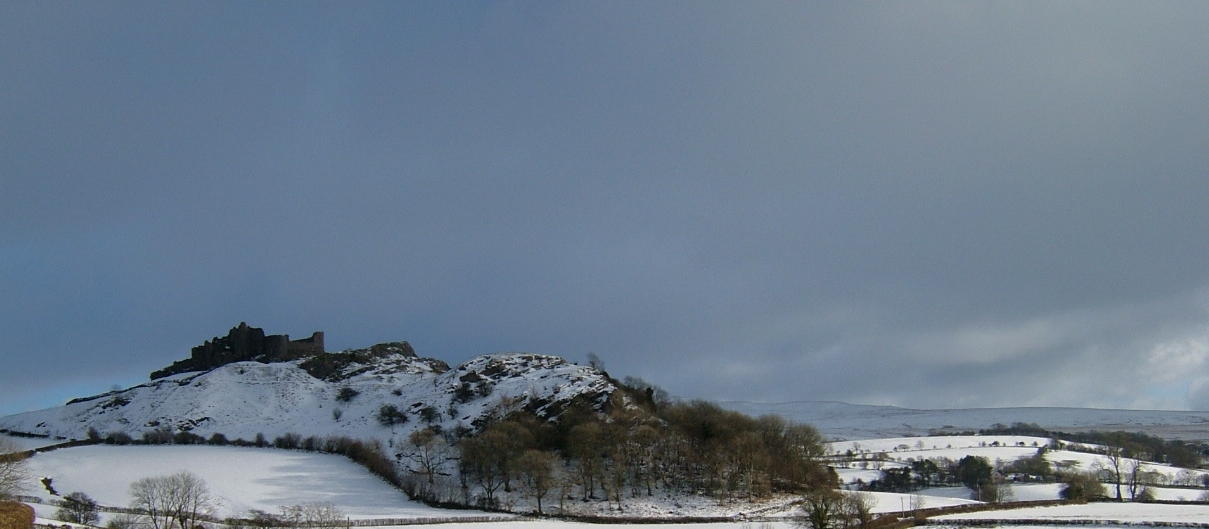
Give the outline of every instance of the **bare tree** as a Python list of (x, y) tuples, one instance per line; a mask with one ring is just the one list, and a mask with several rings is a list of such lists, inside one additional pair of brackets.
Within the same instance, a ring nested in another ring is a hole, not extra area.
[(332, 529), (345, 526), (347, 519), (346, 514), (330, 502), (309, 502), (301, 504), (281, 507), (282, 511), (281, 519), (288, 527), (296, 529)]
[(1134, 458), (1130, 458), (1126, 464), (1128, 489), (1131, 501), (1138, 501), (1145, 502), (1154, 500), (1154, 486), (1161, 484), (1162, 474), (1153, 470), (1146, 470), (1145, 465), (1141, 460)]
[(587, 359), (590, 367), (599, 371), (605, 371), (605, 365), (602, 359), (597, 355), (593, 352), (588, 352)]
[(1141, 461), (1137, 459), (1129, 459), (1125, 464), (1126, 467), (1128, 488), (1131, 500), (1137, 500), (1140, 491), (1145, 487), (1142, 479), (1143, 475), (1143, 465)]
[(141, 529), (145, 527), (142, 521), (138, 515), (127, 513), (121, 513), (114, 516), (109, 517), (105, 527), (108, 529)]
[(99, 522), (98, 503), (86, 494), (81, 492), (73, 492), (65, 496), (60, 508), (56, 514), (56, 518), (62, 521), (67, 522), (88, 525), (94, 525)]
[(409, 470), (413, 473), (425, 476), (427, 484), (431, 487), (434, 483), (436, 475), (445, 475), (445, 464), (453, 458), (453, 454), (447, 442), (431, 428), (426, 428), (413, 432), (408, 439), (408, 448), (400, 455), (416, 465)]
[(809, 491), (803, 496), (802, 507), (805, 515), (798, 519), (798, 525), (812, 529), (830, 529), (837, 520), (841, 517), (843, 504), (845, 500), (843, 493), (835, 489), (819, 487)]
[(556, 484), (558, 477), (555, 468), (558, 459), (555, 453), (533, 449), (529, 449), (523, 453), (519, 459), (517, 466), (523, 490), (534, 500), (538, 514), (543, 514), (543, 500)]
[(1123, 477), (1122, 469), (1124, 454), (1124, 450), (1119, 447), (1107, 446), (1104, 450), (1103, 454), (1107, 460), (1108, 464), (1106, 470), (1111, 473), (1111, 476), (1115, 484), (1116, 500), (1123, 501), (1122, 491)]
[(28, 458), (30, 454), (24, 451), (14, 442), (6, 438), (0, 438), (0, 499), (9, 498), (21, 492), (30, 477), (26, 464)]
[(572, 427), (568, 442), (568, 449), (575, 464), (575, 472), (582, 490), (583, 501), (586, 501), (594, 496), (595, 489), (602, 470), (601, 453), (605, 448), (604, 433), (600, 423), (590, 422)]
[(1059, 496), (1063, 499), (1086, 500), (1103, 497), (1105, 496), (1105, 488), (1098, 478), (1095, 472), (1088, 472), (1084, 473), (1074, 472), (1064, 476), (1062, 480), (1064, 484), (1059, 492)]
[(200, 517), (208, 513), (213, 506), (215, 500), (204, 481), (199, 477), (187, 471), (181, 471), (171, 475), (145, 478), (133, 482), (130, 487), (131, 507), (142, 511), (153, 529), (192, 529)]
[(866, 527), (874, 518), (872, 509), (877, 504), (870, 493), (845, 491), (841, 503), (839, 512), (841, 525), (846, 528), (855, 527)]
[(485, 506), (495, 507), (495, 492), (504, 485), (507, 462), (502, 456), (500, 445), (507, 442), (498, 432), (488, 430), (477, 436), (464, 439), (459, 442), (461, 454), (459, 462), (459, 472), (464, 482), (464, 487), (470, 483), (476, 484), (483, 490)]

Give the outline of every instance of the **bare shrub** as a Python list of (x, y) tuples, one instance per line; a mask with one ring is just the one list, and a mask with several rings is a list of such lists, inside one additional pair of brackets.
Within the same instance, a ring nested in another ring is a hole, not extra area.
[(62, 521), (67, 522), (88, 525), (95, 525), (100, 519), (98, 511), (98, 503), (86, 494), (81, 492), (73, 492), (65, 496), (60, 508), (56, 514), (56, 518)]
[(30, 454), (23, 450), (14, 442), (5, 438), (0, 438), (0, 500), (10, 498), (22, 490), (30, 478), (26, 462)]
[(145, 513), (146, 522), (154, 529), (165, 529), (193, 527), (200, 517), (209, 514), (215, 500), (204, 481), (199, 477), (187, 471), (181, 471), (171, 475), (143, 478), (130, 485), (131, 507)]
[(295, 529), (331, 529), (344, 526), (347, 518), (346, 514), (329, 502), (309, 502), (301, 504), (281, 507), (283, 513), (278, 519), (287, 527)]

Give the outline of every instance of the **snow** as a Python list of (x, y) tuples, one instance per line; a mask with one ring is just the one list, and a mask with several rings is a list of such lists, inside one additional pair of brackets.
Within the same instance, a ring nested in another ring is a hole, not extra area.
[[(52, 478), (52, 485), (60, 495), (78, 491), (88, 494), (105, 506), (129, 505), (129, 484), (139, 479), (187, 470), (200, 476), (218, 499), (217, 516), (243, 516), (253, 509), (276, 514), (281, 506), (320, 501), (331, 502), (354, 519), (379, 518), (434, 518), (481, 516), (481, 512), (441, 510), (413, 502), (392, 487), (341, 456), (284, 450), (233, 447), (189, 446), (116, 446), (98, 445), (57, 450), (37, 455), (29, 461), (34, 476)], [(609, 511), (606, 502), (568, 502), (569, 512), (577, 514), (607, 514), (636, 517), (685, 516), (727, 517), (740, 512), (783, 519), (794, 514), (788, 496), (752, 505), (740, 501), (724, 505), (716, 499), (701, 497), (656, 497), (626, 499), (624, 512)], [(1181, 506), (1159, 505), (1124, 516), (1116, 503), (1096, 503), (1091, 510), (1070, 514), (1059, 509), (1034, 512), (1026, 510), (977, 514), (985, 519), (1092, 516), (1098, 519), (1129, 520), (1161, 512), (1168, 519), (1209, 521), (1209, 508), (1186, 509)], [(964, 487), (926, 489), (913, 494), (867, 493), (874, 502), (874, 513), (891, 513), (909, 509), (922, 495), (924, 508), (974, 503)], [(1059, 484), (1014, 484), (1014, 499), (1023, 501), (1057, 499)], [(1196, 499), (1201, 491), (1192, 489), (1156, 489), (1159, 499)], [(573, 524), (561, 522), (511, 522), (510, 527), (527, 526), (537, 529), (567, 529)], [(785, 522), (753, 523), (743, 524), (709, 524), (721, 529), (766, 529), (779, 526)], [(25, 494), (49, 499), (48, 492), (35, 482)], [(36, 504), (40, 517), (52, 517), (56, 508)]]
[[(48, 477), (59, 496), (82, 491), (104, 506), (126, 506), (130, 504), (129, 486), (138, 479), (188, 470), (202, 478), (217, 499), (216, 517), (246, 516), (252, 509), (279, 514), (280, 507), (310, 502), (330, 502), (353, 519), (479, 517), (487, 514), (479, 511), (438, 509), (408, 500), (402, 493), (341, 456), (287, 450), (195, 445), (133, 446), (94, 445), (56, 450), (35, 455), (29, 462), (31, 473), (38, 478)], [(626, 498), (623, 512), (611, 510), (607, 502), (567, 501), (568, 513), (586, 515), (608, 515), (634, 517), (731, 517), (742, 511), (781, 518), (792, 513), (792, 497), (775, 498), (754, 505), (743, 501), (724, 504), (704, 496), (675, 497), (657, 496), (648, 498)], [(23, 494), (48, 500), (52, 497), (39, 482), (30, 483)], [(46, 503), (34, 505), (40, 518), (52, 518), (57, 508)], [(780, 523), (760, 524), (760, 529), (780, 527)], [(714, 524), (732, 529), (740, 529), (739, 524)], [(582, 524), (557, 523), (559, 528)], [(548, 499), (547, 507), (558, 500)]]
[[(797, 525), (791, 522), (781, 521), (769, 522), (726, 522), (682, 524), (660, 524), (656, 523), (646, 524), (626, 524), (622, 527), (641, 529), (802, 529)], [(600, 529), (601, 525), (557, 520), (520, 520), (506, 523), (502, 528), (509, 529)], [(501, 529), (501, 525), (497, 523), (452, 523), (440, 525), (441, 529)]]
[[(598, 397), (616, 389), (608, 379), (594, 368), (572, 364), (555, 356), (514, 353), (478, 356), (442, 374), (433, 368), (430, 360), (408, 356), (387, 357), (370, 364), (354, 364), (342, 381), (317, 380), (299, 366), (302, 361), (277, 363), (237, 362), (205, 372), (184, 373), (48, 409), (0, 417), (0, 429), (65, 438), (84, 439), (91, 428), (103, 436), (118, 431), (139, 439), (145, 432), (160, 428), (189, 432), (206, 437), (219, 432), (231, 440), (251, 440), (261, 433), (270, 440), (287, 433), (320, 437), (339, 436), (382, 441), (385, 447), (403, 443), (412, 432), (430, 425), (420, 419), (420, 410), (429, 406), (441, 414), (434, 424), (447, 431), (471, 427), (490, 414), (514, 410), (534, 402), (566, 402), (578, 396)], [(490, 385), (490, 394), (459, 402), (453, 392), (467, 380)], [(407, 423), (388, 428), (377, 421), (377, 411), (390, 404), (407, 413)], [(337, 399), (341, 389), (348, 387), (359, 393), (347, 402)]]
[[(441, 510), (408, 500), (404, 494), (342, 456), (285, 450), (229, 447), (189, 446), (113, 446), (98, 445), (65, 449), (38, 454), (28, 461), (33, 476), (52, 478), (52, 487), (61, 495), (82, 491), (104, 506), (128, 506), (130, 484), (142, 478), (165, 475), (186, 469), (202, 478), (217, 498), (217, 516), (243, 516), (253, 509), (274, 513), (280, 513), (280, 507), (310, 502), (330, 502), (353, 518), (422, 518), (481, 515), (477, 512)], [(31, 483), (26, 495), (49, 498), (48, 491), (38, 483)]]
[(989, 511), (939, 516), (931, 519), (935, 522), (950, 523), (965, 520), (1039, 520), (1066, 521), (1085, 521), (1094, 520), (1116, 522), (1124, 524), (1147, 522), (1202, 524), (1209, 522), (1209, 505), (1175, 505), (1132, 503), (1103, 502), (1080, 505), (1069, 505), (1015, 509), (1007, 511)]
[[(409, 501), (399, 492), (340, 456), (273, 449), (197, 446), (96, 446), (63, 449), (37, 455), (29, 461), (34, 476), (52, 478), (52, 486), (61, 494), (83, 491), (104, 505), (127, 506), (129, 484), (140, 478), (187, 470), (202, 477), (219, 500), (217, 516), (245, 516), (251, 508), (276, 514), (281, 506), (318, 501), (331, 502), (354, 519), (377, 518), (440, 518), (483, 515), (479, 512), (436, 509)], [(1170, 523), (1209, 523), (1209, 506), (1097, 503), (1089, 505), (1022, 509), (945, 516), (934, 519), (929, 526), (947, 526), (965, 520), (1052, 520), (1056, 524), (1069, 520), (1126, 524), (1154, 521)], [(684, 529), (793, 529), (789, 498), (770, 501), (761, 506), (720, 504), (716, 499), (700, 497), (670, 498), (657, 496), (649, 499), (626, 499), (624, 512), (611, 514), (627, 516), (732, 516), (741, 510), (761, 516), (772, 516), (771, 521), (678, 525)], [(910, 509), (914, 495), (922, 495), (924, 508), (973, 503), (964, 487), (927, 489), (913, 494), (867, 493), (874, 502), (874, 513), (886, 514)], [(1055, 499), (1059, 488), (1057, 484), (1013, 485), (1015, 499), (1024, 501)], [(507, 527), (517, 529), (584, 529), (585, 524), (553, 520), (509, 522)], [(1156, 489), (1159, 499), (1195, 498), (1201, 491), (1188, 489)], [(590, 515), (607, 509), (602, 502), (569, 502), (573, 512)], [(499, 523), (451, 523), (449, 529), (490, 529)], [(35, 505), (40, 518), (51, 519), (56, 508), (46, 505)], [(47, 492), (36, 484), (26, 494), (47, 498)], [(669, 529), (677, 524), (649, 524)], [(882, 443), (896, 443), (897, 439), (886, 439)]]
[[(269, 364), (242, 361), (202, 373), (181, 374), (55, 408), (0, 418), (0, 429), (43, 434), (48, 438), (5, 437), (26, 450), (46, 446), (67, 438), (83, 438), (91, 427), (100, 433), (123, 432), (137, 438), (145, 431), (165, 427), (206, 436), (219, 432), (232, 440), (264, 434), (270, 440), (285, 433), (378, 440), (393, 456), (411, 432), (426, 426), (418, 412), (428, 406), (441, 412), (435, 424), (446, 430), (472, 426), (483, 418), (522, 406), (608, 394), (614, 387), (600, 372), (550, 356), (511, 353), (478, 357), (443, 373), (423, 359), (395, 356), (377, 364), (350, 366), (338, 382), (315, 379), (293, 362)], [(128, 486), (137, 479), (188, 470), (205, 480), (219, 500), (218, 516), (243, 516), (253, 509), (277, 514), (282, 506), (311, 502), (330, 502), (353, 518), (436, 518), (482, 516), (481, 512), (440, 510), (409, 501), (403, 494), (341, 456), (270, 449), (171, 444), (167, 446), (86, 446), (40, 453), (29, 461), (35, 476), (50, 478), (57, 493), (84, 492), (108, 507), (129, 505)], [(1051, 408), (925, 410), (815, 402), (778, 404), (719, 403), (751, 415), (778, 413), (791, 420), (809, 423), (837, 442), (828, 444), (831, 454), (853, 453), (862, 459), (837, 470), (844, 483), (877, 479), (883, 466), (901, 466), (919, 458), (958, 460), (970, 454), (1001, 462), (1032, 456), (1051, 439), (1023, 436), (925, 435), (933, 431), (953, 432), (986, 428), (996, 423), (1030, 422), (1055, 430), (1072, 431), (1095, 428), (1145, 432), (1171, 438), (1209, 441), (1209, 412), (1153, 412)], [(755, 504), (704, 497), (658, 495), (624, 499), (624, 511), (613, 510), (606, 501), (566, 502), (568, 513), (636, 517), (727, 517), (741, 514), (774, 521), (681, 525), (695, 529), (790, 529), (793, 497), (774, 498)], [(1209, 506), (1153, 505), (1101, 503), (1084, 506), (975, 513), (944, 520), (981, 519), (1105, 520), (1111, 522), (1161, 521), (1209, 523)], [(925, 489), (914, 494), (868, 493), (877, 513), (898, 513), (923, 498), (925, 508), (974, 503), (964, 487)], [(1086, 471), (1108, 466), (1104, 456), (1075, 450), (1048, 450), (1045, 457), (1052, 463)], [(1057, 499), (1059, 484), (1013, 484), (1016, 501)], [(395, 405), (411, 418), (406, 424), (392, 428), (379, 425), (374, 414), (383, 405)], [(465, 381), (491, 383), (491, 393), (458, 403), (453, 393)], [(1170, 482), (1178, 475), (1197, 480), (1205, 473), (1148, 463), (1143, 467)], [(1196, 500), (1204, 491), (1190, 488), (1154, 488), (1159, 500)], [(557, 521), (512, 521), (516, 529), (578, 529), (581, 524)], [(345, 403), (336, 398), (345, 386), (360, 393)], [(35, 482), (26, 494), (49, 499), (48, 492)], [(487, 529), (483, 523), (455, 523), (458, 529)], [(54, 506), (36, 506), (41, 517), (54, 516)], [(509, 500), (523, 511), (527, 503), (515, 494)]]
[[(858, 478), (866, 482), (879, 477), (878, 465), (901, 466), (915, 460), (924, 459), (957, 461), (968, 455), (983, 457), (992, 463), (1006, 463), (1022, 458), (1036, 455), (1039, 448), (1050, 443), (1050, 439), (1028, 436), (948, 436), (904, 437), (828, 443), (828, 449), (835, 454), (844, 454), (849, 451), (857, 455), (874, 456), (884, 453), (886, 462), (877, 462), (871, 459), (850, 464), (848, 468), (837, 469), (844, 483), (852, 483)], [(1080, 445), (1081, 451), (1063, 449), (1047, 450), (1044, 457), (1052, 464), (1060, 465), (1073, 470), (1088, 471), (1112, 466), (1107, 457), (1082, 450), (1098, 450), (1100, 446), (1067, 444), (1069, 449)], [(1141, 468), (1143, 472), (1152, 472), (1161, 476), (1170, 484), (1181, 472), (1189, 474), (1198, 484), (1206, 471), (1185, 469), (1168, 465), (1145, 462)], [(1122, 473), (1126, 470), (1130, 460), (1124, 459), (1122, 465)]]
[(940, 450), (956, 450), (962, 453), (968, 448), (1011, 448), (1006, 453), (1010, 454), (1021, 453), (1033, 454), (1040, 447), (1050, 445), (1050, 439), (1032, 436), (962, 435), (943, 435), (919, 437), (895, 437), (865, 440), (832, 442), (827, 445), (835, 453), (842, 453), (848, 450), (856, 452), (886, 452), (896, 456), (901, 453), (908, 456), (913, 453), (926, 451), (932, 455)]

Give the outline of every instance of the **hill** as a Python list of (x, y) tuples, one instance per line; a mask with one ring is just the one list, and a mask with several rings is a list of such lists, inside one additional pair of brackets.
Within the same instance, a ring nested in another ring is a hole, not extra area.
[[(220, 434), (231, 440), (251, 440), (260, 434), (270, 439), (290, 433), (305, 436), (339, 436), (380, 440), (388, 444), (405, 440), (412, 432), (429, 426), (442, 431), (475, 431), (492, 418), (526, 408), (545, 418), (556, 415), (573, 400), (582, 400), (599, 409), (616, 388), (606, 375), (591, 367), (575, 365), (555, 356), (520, 353), (481, 355), (451, 369), (441, 360), (418, 357), (406, 342), (393, 342), (362, 349), (314, 353), (280, 361), (239, 360), (205, 365), (205, 369), (164, 375), (161, 369), (149, 383), (71, 401), (63, 406), (0, 418), (0, 430), (72, 439), (119, 434), (139, 439), (142, 435), (187, 433), (203, 437)], [(184, 363), (178, 361), (170, 371), (179, 370)]]

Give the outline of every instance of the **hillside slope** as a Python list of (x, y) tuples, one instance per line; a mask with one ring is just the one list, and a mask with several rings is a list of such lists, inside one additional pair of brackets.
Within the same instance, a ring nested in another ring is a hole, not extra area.
[[(219, 432), (230, 439), (252, 440), (259, 433), (271, 439), (289, 432), (307, 436), (346, 436), (363, 439), (377, 439), (391, 444), (404, 441), (411, 432), (432, 425), (445, 431), (474, 430), (491, 416), (526, 408), (547, 416), (574, 399), (585, 399), (599, 408), (616, 388), (605, 375), (590, 367), (576, 365), (554, 356), (514, 353), (479, 356), (450, 370), (442, 362), (405, 353), (390, 343), (371, 348), (328, 353), (286, 362), (266, 363), (248, 361), (226, 364), (207, 371), (176, 374), (133, 387), (73, 401), (63, 406), (0, 418), (0, 430), (73, 439), (85, 439), (91, 429), (103, 436), (120, 431), (137, 439), (149, 431), (177, 432), (185, 431), (205, 437)], [(390, 427), (378, 419), (383, 410), (398, 410)]]

